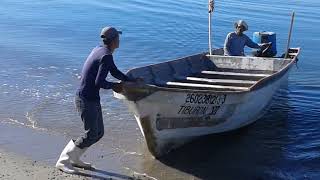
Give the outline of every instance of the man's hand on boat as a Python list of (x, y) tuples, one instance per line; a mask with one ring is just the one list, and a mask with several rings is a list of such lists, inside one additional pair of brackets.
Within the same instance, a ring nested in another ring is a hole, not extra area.
[(144, 79), (142, 78), (136, 78), (130, 81), (126, 81), (118, 82), (113, 83), (112, 90), (118, 93), (123, 93), (124, 91), (124, 89), (132, 88), (132, 86), (136, 86), (138, 84), (144, 84)]
[(112, 90), (118, 93), (121, 93), (123, 90), (123, 82), (115, 82), (114, 84), (113, 82), (112, 89)]
[(270, 47), (271, 47), (272, 43), (273, 42), (267, 42), (269, 43), (264, 43), (260, 44), (260, 46), (262, 50), (267, 49)]

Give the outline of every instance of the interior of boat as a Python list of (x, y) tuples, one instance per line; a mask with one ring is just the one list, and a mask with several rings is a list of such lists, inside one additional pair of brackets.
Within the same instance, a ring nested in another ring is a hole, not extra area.
[(218, 49), (213, 51), (213, 55), (202, 54), (198, 54), (174, 60), (133, 69), (130, 70), (127, 74), (133, 78), (140, 78), (144, 79), (145, 83), (161, 87), (169, 88), (190, 89), (222, 90), (233, 91), (246, 91), (252, 86), (260, 80), (269, 76), (279, 71), (293, 60), (291, 59), (259, 57), (254, 57), (246, 56), (242, 57), (236, 56), (223, 56), (223, 49)]

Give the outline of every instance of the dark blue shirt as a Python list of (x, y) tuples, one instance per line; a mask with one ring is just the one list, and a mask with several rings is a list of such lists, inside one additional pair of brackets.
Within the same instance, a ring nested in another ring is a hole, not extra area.
[(224, 49), (224, 55), (229, 56), (244, 56), (244, 47), (247, 46), (251, 48), (255, 48), (257, 49), (261, 47), (256, 43), (251, 40), (247, 35), (243, 34), (240, 36), (235, 33), (237, 32), (232, 32), (228, 34), (225, 40)]
[(110, 72), (112, 76), (120, 80), (124, 81), (128, 81), (130, 79), (126, 75), (119, 71), (114, 63), (112, 54), (106, 47), (100, 46), (95, 47), (87, 58), (85, 62), (82, 70), (80, 86), (77, 91), (77, 95), (81, 98), (91, 101), (99, 101), (100, 97), (99, 92), (100, 88), (107, 89), (111, 89), (113, 84), (114, 83), (106, 81), (106, 78), (109, 72)]

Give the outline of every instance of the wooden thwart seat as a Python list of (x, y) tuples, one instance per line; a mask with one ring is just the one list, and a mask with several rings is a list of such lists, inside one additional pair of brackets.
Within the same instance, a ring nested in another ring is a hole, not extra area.
[(225, 83), (242, 84), (254, 84), (258, 81), (245, 80), (229, 79), (214, 79), (194, 77), (186, 77), (186, 80), (195, 81), (203, 82), (214, 83)]
[(297, 56), (298, 54), (299, 53), (295, 53), (291, 52), (293, 53), (289, 53), (289, 55), (293, 56)]
[(217, 85), (203, 84), (191, 83), (175, 82), (167, 82), (166, 85), (171, 86), (185, 87), (196, 88), (200, 88), (217, 89), (222, 89), (239, 90), (249, 90), (249, 88), (247, 87), (241, 87), (231, 86)]
[(258, 77), (266, 77), (272, 75), (270, 74), (261, 74), (247, 73), (243, 73), (229, 72), (213, 71), (201, 71), (201, 74), (217, 75), (223, 75), (238, 76), (243, 76)]

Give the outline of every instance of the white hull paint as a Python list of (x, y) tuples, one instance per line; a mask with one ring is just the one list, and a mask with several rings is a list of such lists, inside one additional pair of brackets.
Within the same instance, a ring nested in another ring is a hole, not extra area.
[[(284, 68), (267, 80), (254, 88), (243, 91), (225, 91), (205, 90), (205, 91), (190, 89), (169, 90), (166, 88), (158, 88), (142, 98), (137, 98), (133, 100), (129, 100), (130, 93), (119, 94), (115, 93), (115, 97), (125, 100), (131, 112), (133, 112), (141, 131), (146, 140), (149, 151), (156, 157), (160, 157), (169, 151), (197, 137), (210, 134), (225, 132), (237, 129), (252, 123), (261, 117), (267, 110), (273, 96), (284, 82), (287, 81), (290, 68), (292, 67), (292, 63), (288, 63)], [(147, 89), (149, 88), (138, 88), (138, 91)], [(221, 63), (219, 58), (216, 62)]]
[[(287, 74), (272, 84), (260, 89), (251, 92), (236, 94), (217, 94), (221, 98), (225, 97), (225, 102), (221, 103), (209, 104), (186, 103), (187, 96), (192, 94), (203, 94), (201, 93), (171, 92), (159, 91), (140, 101), (136, 102), (130, 101), (126, 101), (129, 108), (134, 114), (140, 129), (146, 140), (153, 141), (153, 146), (155, 146), (152, 153), (156, 156), (160, 156), (166, 153), (172, 149), (185, 143), (199, 136), (230, 131), (251, 124), (262, 116), (267, 109), (273, 96), (279, 88), (282, 83), (287, 80), (288, 74)], [(200, 111), (206, 109), (206, 111), (202, 118), (195, 118), (203, 121), (203, 125), (210, 124), (207, 126), (201, 127), (190, 127), (178, 128), (170, 127), (170, 120), (183, 120), (183, 118), (192, 118), (196, 116), (189, 114), (191, 108), (187, 109), (189, 107), (201, 109), (198, 111), (191, 111), (200, 115)], [(167, 123), (160, 127), (159, 122), (160, 121), (167, 118)], [(211, 112), (216, 110), (213, 108), (218, 108), (215, 114)], [(207, 93), (213, 95), (216, 93)], [(169, 125), (166, 127), (162, 127), (166, 125)], [(157, 125), (157, 119), (158, 121), (158, 128)]]

